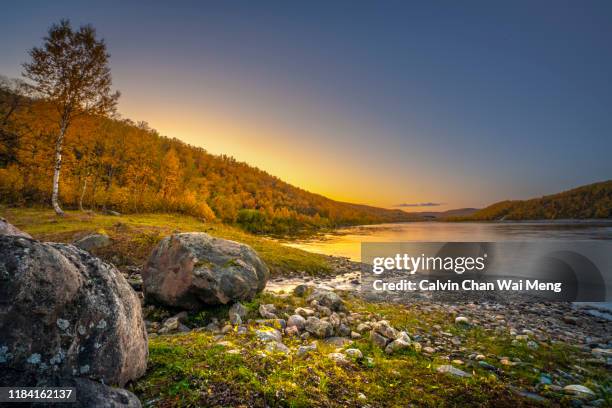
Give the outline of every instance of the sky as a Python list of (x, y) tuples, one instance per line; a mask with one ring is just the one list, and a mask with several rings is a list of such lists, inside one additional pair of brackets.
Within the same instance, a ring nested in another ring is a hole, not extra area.
[(414, 211), (484, 206), (500, 200), (530, 198), (612, 178), (612, 1), (470, 1), (405, 2), (316, 1), (146, 2), (56, 1), (13, 2), (0, 12), (0, 74), (18, 78), (29, 48), (40, 44), (50, 24), (68, 17), (74, 25), (92, 23), (109, 48), (114, 86), (122, 92), (118, 110), (123, 117), (145, 121), (165, 136), (175, 137), (214, 153), (234, 156), (298, 186), (335, 199)]

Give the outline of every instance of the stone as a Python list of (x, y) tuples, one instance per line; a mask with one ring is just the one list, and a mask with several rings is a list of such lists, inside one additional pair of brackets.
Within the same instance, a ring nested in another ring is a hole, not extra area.
[(455, 318), (455, 324), (464, 325), (469, 325), (469, 321), (467, 317), (461, 316), (459, 316)]
[(281, 342), (282, 340), (282, 334), (277, 330), (273, 328), (265, 327), (267, 328), (262, 328), (255, 331), (256, 335), (259, 340), (264, 341), (270, 341)]
[(113, 387), (85, 378), (74, 377), (76, 378), (62, 378), (44, 379), (31, 386), (46, 387), (60, 387), (64, 388), (71, 387), (75, 389), (76, 402), (64, 404), (42, 403), (35, 403), (31, 406), (49, 406), (49, 407), (66, 405), (72, 408), (141, 408), (141, 404), (138, 398), (130, 391), (120, 388)]
[(348, 361), (344, 353), (335, 352), (333, 353), (329, 353), (328, 356), (330, 359), (337, 363), (342, 364), (348, 363)]
[(315, 315), (316, 313), (313, 309), (300, 307), (295, 309), (295, 314), (297, 314), (305, 318), (307, 318)]
[(345, 354), (350, 357), (354, 359), (362, 359), (363, 357), (363, 353), (358, 349), (353, 348), (349, 348), (344, 351)]
[(563, 321), (568, 324), (572, 325), (576, 325), (578, 322), (578, 318), (574, 316), (570, 315), (564, 315), (562, 318)]
[(370, 339), (372, 343), (384, 349), (386, 346), (390, 341), (389, 339), (372, 330), (370, 333)]
[(94, 249), (104, 248), (110, 245), (111, 241), (108, 235), (99, 233), (95, 233), (86, 236), (74, 242), (74, 245), (86, 251), (90, 251)]
[(305, 323), (305, 330), (310, 333), (316, 337), (320, 338), (324, 338), (332, 336), (333, 332), (333, 326), (328, 322), (315, 317), (309, 317)]
[(343, 323), (341, 323), (337, 328), (336, 330), (338, 335), (344, 337), (350, 337), (352, 333), (350, 327), (349, 327)]
[(277, 318), (276, 313), (275, 315), (276, 310), (275, 306), (272, 304), (261, 304), (258, 310), (261, 317), (265, 319), (275, 319)]
[(441, 373), (448, 374), (459, 377), (466, 378), (471, 377), (471, 374), (470, 374), (451, 365), (442, 365), (436, 368), (437, 372)]
[(422, 348), (424, 349), (422, 349), (424, 353), (428, 354), (432, 354), (436, 351), (435, 350), (433, 347), (428, 346), (424, 347)]
[(317, 301), (317, 304), (321, 306), (327, 307), (333, 311), (343, 311), (346, 309), (342, 300), (335, 292), (327, 290), (321, 289), (315, 289), (314, 291), (307, 299), (308, 302)]
[(394, 339), (398, 336), (398, 332), (392, 327), (390, 325), (387, 321), (383, 320), (377, 322), (372, 325), (372, 330), (377, 333), (389, 339)]
[(362, 333), (366, 331), (368, 331), (372, 329), (371, 324), (361, 323), (357, 326), (356, 330), (357, 332)]
[(297, 355), (299, 356), (303, 356), (303, 355), (317, 350), (317, 342), (315, 341), (306, 346), (303, 345), (298, 347), (297, 351)]
[(269, 341), (271, 342), (268, 342), (265, 348), (267, 352), (274, 353), (289, 354), (290, 350), (286, 345), (281, 342)]
[(293, 292), (295, 296), (302, 297), (305, 295), (308, 289), (308, 285), (303, 284), (299, 284), (294, 288)]
[(28, 233), (22, 231), (15, 227), (11, 224), (5, 219), (1, 217), (0, 218), (0, 235), (20, 236), (21, 237), (33, 239), (32, 238)]
[(300, 332), (298, 328), (295, 326), (288, 326), (285, 330), (285, 334), (289, 336), (298, 336)]
[(323, 341), (327, 344), (329, 344), (334, 345), (338, 347), (342, 347), (348, 344), (350, 344), (353, 342), (349, 339), (344, 337), (334, 336), (333, 337), (329, 337)]
[(385, 353), (389, 354), (393, 354), (395, 352), (409, 348), (411, 344), (409, 341), (405, 341), (404, 339), (400, 338), (397, 339), (392, 341), (385, 347)]
[[(139, 298), (120, 272), (113, 266), (72, 245), (40, 242), (20, 236), (0, 235), (0, 328), (0, 383), (25, 385), (34, 376), (39, 379), (49, 376), (71, 378), (73, 374), (110, 384), (124, 384), (144, 374), (148, 357), (147, 336)], [(5, 377), (12, 377), (12, 381), (5, 381)]]
[(228, 314), (230, 323), (235, 325), (239, 325), (243, 323), (246, 319), (247, 315), (247, 309), (239, 302), (235, 302), (230, 308)]
[(300, 331), (304, 330), (306, 322), (306, 319), (300, 315), (296, 314), (289, 317), (287, 321), (287, 326), (290, 327), (296, 327), (298, 331)]
[(353, 330), (350, 334), (351, 339), (356, 340), (361, 338), (362, 337), (360, 333), (354, 331)]
[(142, 272), (146, 301), (189, 310), (199, 310), (208, 305), (226, 304), (244, 300), (250, 300), (259, 292), (263, 290), (269, 277), (269, 269), (252, 248), (246, 245), (232, 241), (212, 237), (205, 233), (177, 233), (163, 239), (152, 252)]
[(592, 390), (585, 386), (577, 384), (572, 384), (564, 387), (563, 390), (565, 393), (573, 395), (582, 398), (592, 398), (596, 395)]
[(160, 334), (165, 334), (175, 332), (178, 330), (179, 326), (179, 321), (177, 317), (171, 317), (167, 319), (162, 323), (162, 328), (157, 332)]

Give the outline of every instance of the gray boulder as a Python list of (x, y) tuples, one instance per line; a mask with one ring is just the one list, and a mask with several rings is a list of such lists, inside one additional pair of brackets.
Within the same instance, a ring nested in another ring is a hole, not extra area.
[(315, 289), (315, 291), (307, 298), (307, 302), (311, 302), (314, 300), (316, 300), (320, 306), (327, 307), (333, 311), (345, 311), (344, 301), (334, 292), (328, 290), (322, 289)]
[(178, 233), (163, 239), (153, 251), (142, 273), (146, 300), (191, 310), (196, 310), (208, 305), (223, 304), (243, 300), (250, 300), (264, 288), (269, 277), (269, 269), (250, 246), (232, 241), (212, 237), (204, 233)]
[[(138, 378), (145, 372), (148, 354), (147, 336), (139, 299), (120, 272), (110, 265), (71, 244), (43, 243), (23, 237), (0, 235), (0, 345), (0, 383), (31, 383), (32, 378), (79, 376), (122, 386), (128, 381)], [(11, 375), (16, 382), (3, 381)]]
[(295, 327), (299, 330), (297, 331), (301, 331), (304, 329), (306, 321), (301, 315), (296, 314), (291, 316), (290, 316), (288, 320), (287, 321), (287, 326), (290, 327)]
[(1, 217), (0, 218), (0, 235), (4, 235), (19, 236), (27, 238), (32, 238), (30, 235), (22, 231), (15, 227), (11, 224), (5, 219)]
[(74, 242), (74, 245), (84, 250), (89, 251), (95, 249), (107, 247), (112, 243), (108, 235), (104, 234), (94, 233), (96, 234), (91, 234), (84, 237)]
[(316, 337), (320, 338), (324, 338), (332, 336), (333, 332), (333, 326), (328, 322), (315, 317), (309, 317), (305, 323), (305, 330)]

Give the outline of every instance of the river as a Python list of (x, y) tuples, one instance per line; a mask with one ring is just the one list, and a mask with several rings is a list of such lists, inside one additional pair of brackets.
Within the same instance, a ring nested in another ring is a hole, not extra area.
[(383, 224), (359, 226), (339, 229), (333, 232), (311, 239), (285, 243), (285, 245), (317, 253), (350, 258), (355, 261), (361, 261), (361, 242), (404, 242), (411, 241), (434, 242), (489, 242), (512, 241), (564, 240), (577, 241), (612, 241), (612, 221), (579, 221), (570, 220), (565, 221), (487, 222), (418, 222)]

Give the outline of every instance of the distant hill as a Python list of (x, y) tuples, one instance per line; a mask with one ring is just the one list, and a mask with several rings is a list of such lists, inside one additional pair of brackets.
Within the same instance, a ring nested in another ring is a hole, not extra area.
[(427, 219), (444, 219), (450, 217), (464, 217), (472, 215), (480, 209), (472, 208), (461, 208), (457, 209), (453, 209), (445, 211), (437, 211), (415, 212), (409, 212), (416, 217), (421, 217)]
[[(214, 155), (201, 148), (159, 134), (145, 123), (136, 123), (128, 119), (106, 119), (98, 117), (83, 117), (71, 126), (64, 142), (62, 171), (60, 182), (60, 200), (66, 208), (82, 208), (97, 211), (117, 211), (123, 213), (176, 212), (238, 225), (251, 232), (289, 234), (306, 230), (341, 226), (414, 220), (415, 216), (401, 211), (335, 201), (291, 185), (259, 169), (225, 155)], [(53, 163), (53, 149), (57, 132), (53, 118), (57, 111), (46, 101), (22, 96), (8, 81), (0, 82), (0, 201), (13, 206), (32, 205), (48, 205), (51, 194)]]
[(609, 180), (575, 188), (570, 190), (555, 194), (527, 200), (502, 201), (477, 211), (470, 216), (458, 217), (453, 217), (452, 220), (527, 220), (550, 219), (579, 219), (612, 218), (612, 180)]

